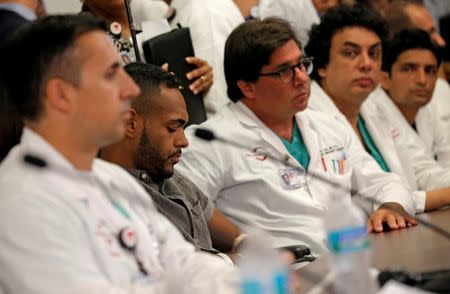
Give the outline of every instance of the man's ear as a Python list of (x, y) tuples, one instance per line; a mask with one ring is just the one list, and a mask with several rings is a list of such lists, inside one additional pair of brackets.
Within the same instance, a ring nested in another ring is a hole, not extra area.
[(69, 113), (72, 111), (74, 104), (73, 98), (76, 93), (76, 88), (71, 84), (59, 78), (51, 78), (46, 83), (44, 91), (45, 91), (44, 95), (46, 98), (46, 102), (51, 108), (55, 109), (59, 112), (65, 113)]
[(380, 71), (380, 83), (382, 87), (385, 91), (389, 91), (390, 89), (390, 80), (389, 73), (384, 71)]
[(138, 113), (132, 108), (127, 109), (127, 119), (125, 122), (125, 136), (130, 139), (135, 138), (138, 136), (140, 137), (141, 129), (144, 128), (140, 125), (143, 124), (142, 119)]
[(254, 99), (256, 96), (255, 89), (255, 85), (253, 82), (249, 82), (241, 80), (237, 80), (237, 85), (242, 92), (246, 98)]
[(321, 68), (317, 70), (317, 72), (320, 78), (323, 79), (326, 77), (326, 70), (325, 68)]

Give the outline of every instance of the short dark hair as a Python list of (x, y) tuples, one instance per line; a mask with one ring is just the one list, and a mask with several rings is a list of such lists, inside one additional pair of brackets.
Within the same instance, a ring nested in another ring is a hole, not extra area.
[(141, 92), (139, 96), (133, 100), (131, 107), (138, 113), (141, 115), (146, 115), (151, 109), (152, 98), (155, 98), (159, 96), (161, 92), (161, 86), (164, 86), (170, 89), (179, 89), (180, 85), (175, 75), (164, 70), (159, 67), (145, 63), (132, 63), (125, 66), (125, 70), (140, 88)]
[(262, 20), (254, 20), (243, 23), (233, 30), (226, 41), (224, 59), (224, 70), (228, 88), (227, 92), (230, 99), (235, 102), (243, 98), (243, 94), (237, 85), (237, 81), (241, 80), (249, 82), (254, 82), (258, 80), (260, 71), (263, 66), (268, 64), (271, 54), (277, 49), (292, 39), (301, 47), (300, 43), (296, 37), (292, 28), (289, 23), (279, 18), (272, 17)]
[(42, 112), (43, 105), (41, 98), (45, 90), (45, 85), (49, 78), (59, 77), (77, 86), (79, 85), (81, 57), (74, 48), (74, 44), (78, 37), (86, 33), (97, 30), (107, 30), (104, 22), (91, 16), (63, 15), (46, 16), (36, 21), (23, 25), (16, 31), (1, 45), (0, 52), (4, 58), (0, 73), (0, 77), (4, 82), (6, 96), (10, 98), (13, 106), (22, 117), (31, 120), (37, 120)]
[(438, 67), (441, 62), (440, 50), (438, 46), (433, 42), (429, 34), (425, 31), (418, 29), (409, 29), (401, 31), (394, 36), (393, 39), (386, 43), (386, 51), (383, 57), (383, 62), (382, 69), (385, 71), (390, 73), (393, 65), (401, 54), (405, 51), (413, 49), (423, 49), (431, 51), (436, 58)]
[(306, 55), (314, 57), (314, 68), (311, 77), (315, 80), (319, 82), (320, 78), (318, 74), (318, 69), (325, 68), (329, 62), (331, 43), (333, 36), (338, 32), (346, 28), (355, 27), (361, 27), (373, 32), (384, 42), (387, 38), (388, 32), (387, 24), (382, 17), (377, 11), (368, 8), (362, 4), (348, 5), (344, 4), (330, 9), (324, 16), (319, 24), (313, 25), (309, 35), (309, 41), (305, 48)]

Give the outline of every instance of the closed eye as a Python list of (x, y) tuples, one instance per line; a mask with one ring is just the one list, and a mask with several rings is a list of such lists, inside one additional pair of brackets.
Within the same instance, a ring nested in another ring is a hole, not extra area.
[(107, 80), (111, 80), (115, 78), (117, 74), (121, 67), (121, 64), (119, 62), (115, 62), (108, 68), (104, 76)]

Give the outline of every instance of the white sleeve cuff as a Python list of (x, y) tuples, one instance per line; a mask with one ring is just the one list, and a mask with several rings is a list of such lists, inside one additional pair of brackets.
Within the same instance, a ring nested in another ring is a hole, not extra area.
[(225, 260), (228, 264), (234, 265), (234, 263), (233, 262), (229, 256), (223, 253), (217, 253), (216, 255), (220, 257)]
[(414, 191), (413, 194), (414, 195), (413, 197), (415, 205), (415, 213), (423, 213), (425, 210), (426, 196), (426, 192), (424, 191)]

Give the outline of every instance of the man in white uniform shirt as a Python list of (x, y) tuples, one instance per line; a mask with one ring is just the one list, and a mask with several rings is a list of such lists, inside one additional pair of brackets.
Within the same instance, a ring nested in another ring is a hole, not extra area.
[[(350, 8), (343, 6), (335, 10), (331, 10), (325, 15), (321, 24), (313, 28), (310, 34), (310, 41), (304, 50), (316, 60), (316, 66), (311, 75), (314, 79), (309, 108), (323, 112), (343, 122), (344, 124), (384, 171), (397, 173), (411, 190), (421, 190), (414, 192), (417, 212), (439, 208), (450, 203), (450, 170), (442, 168), (426, 150), (418, 137), (409, 135), (389, 123), (390, 116), (386, 114), (387, 110), (381, 111), (364, 103), (369, 95), (378, 84), (381, 71), (382, 42), (387, 36), (386, 23), (374, 12), (357, 6)], [(430, 43), (429, 36), (423, 32)]]
[[(223, 108), (220, 113), (200, 126), (210, 129), (227, 140), (238, 142), (249, 148), (240, 148), (221, 142), (206, 142), (194, 136), (195, 126), (188, 128), (187, 133), (190, 145), (185, 151), (184, 160), (176, 167), (180, 172), (190, 177), (203, 192), (215, 202), (216, 206), (233, 221), (239, 224), (250, 223), (268, 231), (274, 236), (276, 246), (284, 246), (302, 243), (310, 247), (314, 255), (320, 255), (327, 251), (325, 245), (325, 233), (322, 226), (322, 219), (335, 198), (350, 197), (349, 190), (341, 191), (312, 175), (318, 174), (347, 188), (351, 186), (364, 195), (384, 204), (380, 208), (377, 204), (368, 222), (369, 231), (382, 232), (384, 221), (392, 229), (404, 228), (416, 222), (409, 216), (404, 215), (403, 208), (411, 214), (414, 210), (414, 204), (409, 193), (396, 175), (383, 173), (366, 152), (354, 141), (354, 137), (338, 122), (331, 120), (319, 113), (306, 110), (310, 91), (309, 73), (312, 68), (312, 61), (304, 56), (289, 24), (281, 19), (268, 18), (262, 21), (252, 21), (242, 24), (231, 33), (225, 46), (225, 75), (227, 79), (229, 97), (234, 102)], [(387, 207), (398, 207), (397, 213)]]
[(0, 290), (6, 293), (177, 293), (181, 290), (176, 285), (188, 290), (192, 288), (203, 293), (219, 292), (234, 293), (233, 270), (216, 257), (195, 252), (193, 248), (166, 218), (159, 214), (145, 191), (127, 172), (116, 166), (95, 158), (100, 147), (121, 139), (125, 132), (123, 123), (132, 98), (139, 93), (139, 89), (121, 67), (119, 57), (104, 29), (104, 23), (89, 16), (51, 16), (21, 28), (4, 46), (10, 56), (0, 74), (8, 95), (2, 99), (8, 98), (25, 120), (25, 128), (19, 145), (12, 149), (0, 167), (0, 269)]
[[(438, 46), (443, 48), (446, 44), (444, 40), (437, 30), (431, 14), (423, 4), (418, 1), (397, 0), (392, 2), (389, 7), (389, 12), (386, 16), (390, 29), (391, 36), (404, 29), (418, 28), (428, 32), (430, 36)], [(439, 77), (436, 82), (435, 89), (431, 101), (419, 111), (416, 121), (417, 129), (429, 129), (428, 135), (424, 136), (419, 133), (426, 146), (432, 147), (434, 142), (438, 142), (441, 140), (434, 140), (429, 134), (436, 134), (442, 132), (446, 132), (450, 138), (450, 86), (445, 79)], [(429, 121), (434, 121), (437, 116), (442, 122), (443, 129), (435, 130), (429, 130), (436, 127), (436, 124), (429, 125)], [(434, 145), (438, 148), (442, 147)], [(442, 148), (446, 148), (445, 144)]]
[(381, 88), (371, 94), (370, 100), (385, 112), (391, 124), (409, 136), (418, 137), (426, 146), (428, 151), (443, 166), (450, 166), (450, 148), (449, 133), (445, 130), (445, 126), (438, 115), (419, 115), (420, 110), (429, 103), (435, 90), (436, 81), (438, 76), (438, 70), (441, 60), (438, 47), (432, 42), (429, 36), (425, 31), (417, 30), (407, 30), (396, 34), (389, 44), (386, 51), (383, 55), (383, 72), (381, 81), (384, 92)]

